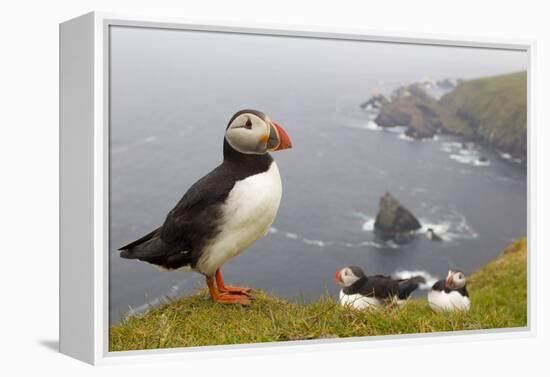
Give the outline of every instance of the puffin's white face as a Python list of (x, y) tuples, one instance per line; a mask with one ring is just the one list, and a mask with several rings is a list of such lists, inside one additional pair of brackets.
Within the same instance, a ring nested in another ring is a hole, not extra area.
[(349, 287), (360, 279), (365, 276), (364, 272), (360, 267), (354, 266), (348, 266), (350, 267), (345, 267), (335, 273), (334, 278), (334, 282), (344, 287)]
[(466, 278), (463, 272), (461, 271), (457, 271), (449, 270), (447, 276), (445, 285), (449, 288), (454, 289), (459, 289), (463, 288), (466, 284)]
[(235, 118), (227, 128), (225, 138), (231, 147), (241, 153), (246, 154), (264, 154), (268, 152), (289, 148), (291, 147), (290, 139), (282, 127), (272, 121), (266, 116), (264, 119), (255, 114), (244, 112)]

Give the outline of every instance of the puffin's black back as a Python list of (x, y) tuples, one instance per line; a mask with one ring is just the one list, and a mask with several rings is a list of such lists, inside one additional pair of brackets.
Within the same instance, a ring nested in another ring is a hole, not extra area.
[(419, 284), (425, 282), (425, 278), (418, 276), (408, 279), (395, 280), (388, 276), (376, 275), (375, 276), (363, 277), (350, 286), (343, 289), (344, 293), (349, 295), (354, 294), (360, 294), (369, 297), (374, 297), (382, 299), (390, 298), (396, 296), (400, 299), (405, 299), (409, 297), (412, 292), (418, 288)]
[[(223, 151), (224, 157), (223, 163), (192, 185), (177, 204), (168, 214), (162, 226), (133, 242), (120, 248), (120, 256), (124, 258), (142, 260), (169, 269), (175, 269), (186, 266), (195, 267), (200, 257), (205, 244), (219, 233), (222, 223), (223, 205), (236, 182), (268, 170), (273, 160), (269, 154), (258, 155), (241, 153), (233, 149), (224, 137)], [(252, 110), (243, 110), (233, 116), (229, 124), (237, 116), (244, 112), (253, 112)], [(262, 115), (265, 120), (265, 115), (255, 112)]]
[(374, 275), (376, 276), (362, 277), (350, 286), (343, 289), (344, 293), (349, 295), (352, 294), (360, 294), (364, 296), (382, 298), (382, 299), (394, 296), (398, 294), (398, 283), (390, 278), (382, 275)]

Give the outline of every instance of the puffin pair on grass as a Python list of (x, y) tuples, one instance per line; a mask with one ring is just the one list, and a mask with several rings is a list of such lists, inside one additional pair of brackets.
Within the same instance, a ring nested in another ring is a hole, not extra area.
[[(343, 287), (339, 295), (340, 305), (357, 309), (378, 308), (388, 303), (396, 303), (401, 306), (418, 287), (427, 281), (421, 276), (417, 276), (407, 279), (394, 279), (388, 276), (379, 275), (367, 276), (359, 266), (349, 266), (337, 271), (334, 277), (334, 281)], [(447, 278), (436, 282), (428, 294), (428, 302), (432, 310), (439, 312), (444, 311), (467, 311), (470, 307), (470, 301), (466, 286), (466, 278), (463, 272), (458, 270), (449, 270)]]
[(249, 305), (251, 298), (250, 289), (225, 285), (220, 269), (225, 262), (241, 253), (267, 233), (277, 214), (282, 194), (282, 185), (277, 164), (269, 153), (292, 148), (290, 138), (282, 127), (263, 113), (255, 110), (243, 110), (236, 113), (230, 120), (225, 132), (223, 144), (223, 163), (192, 185), (177, 204), (169, 213), (161, 226), (135, 241), (119, 249), (123, 258), (136, 259), (153, 264), (167, 270), (190, 270), (204, 274), (211, 298), (218, 303)]

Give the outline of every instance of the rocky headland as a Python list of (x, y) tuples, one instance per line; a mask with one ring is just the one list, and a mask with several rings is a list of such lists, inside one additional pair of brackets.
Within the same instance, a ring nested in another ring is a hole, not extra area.
[[(433, 138), (438, 133), (459, 135), (465, 140), (487, 145), (501, 153), (509, 155), (524, 162), (527, 156), (527, 76), (525, 71), (510, 74), (465, 81), (461, 80), (426, 80), (398, 88), (391, 95), (389, 100), (378, 92), (360, 106), (371, 115), (378, 126), (386, 128), (401, 126), (406, 128), (405, 135), (415, 139)], [(435, 88), (442, 94), (440, 98), (429, 93)]]

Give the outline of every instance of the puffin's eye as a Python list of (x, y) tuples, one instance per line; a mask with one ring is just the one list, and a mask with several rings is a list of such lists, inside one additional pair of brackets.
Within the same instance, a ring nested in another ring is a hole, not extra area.
[(251, 129), (252, 127), (252, 123), (250, 119), (247, 119), (247, 120), (244, 127), (247, 129)]

